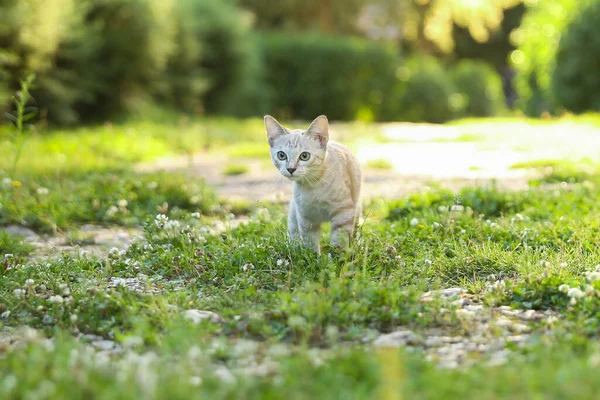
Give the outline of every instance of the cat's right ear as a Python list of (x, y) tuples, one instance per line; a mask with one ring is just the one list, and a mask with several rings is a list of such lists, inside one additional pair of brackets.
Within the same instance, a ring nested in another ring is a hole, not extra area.
[(264, 116), (265, 127), (267, 132), (267, 137), (269, 145), (273, 145), (274, 140), (282, 135), (289, 133), (276, 119), (269, 115)]

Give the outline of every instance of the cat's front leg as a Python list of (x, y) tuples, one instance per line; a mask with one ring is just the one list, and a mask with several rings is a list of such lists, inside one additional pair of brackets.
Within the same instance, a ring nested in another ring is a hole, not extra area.
[(358, 209), (353, 207), (342, 210), (335, 215), (332, 220), (331, 231), (331, 245), (337, 247), (348, 247), (351, 238), (353, 234), (358, 217), (357, 213)]
[(299, 216), (298, 223), (299, 221), (298, 227), (299, 225), (300, 234), (305, 245), (306, 246), (314, 251), (318, 254), (320, 254), (320, 247), (319, 243), (320, 235), (321, 224), (318, 224), (306, 219)]
[(290, 206), (288, 217), (288, 239), (292, 241), (298, 239), (299, 232), (299, 228), (298, 217), (295, 202), (296, 201), (292, 200)]

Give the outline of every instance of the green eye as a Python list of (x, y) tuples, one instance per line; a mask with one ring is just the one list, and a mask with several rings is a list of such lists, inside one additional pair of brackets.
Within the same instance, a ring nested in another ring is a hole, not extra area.
[(300, 155), (300, 160), (305, 161), (309, 160), (310, 158), (310, 153), (306, 152), (302, 152)]
[(283, 160), (287, 159), (287, 158), (286, 154), (282, 151), (279, 151), (277, 154), (277, 156), (279, 160)]

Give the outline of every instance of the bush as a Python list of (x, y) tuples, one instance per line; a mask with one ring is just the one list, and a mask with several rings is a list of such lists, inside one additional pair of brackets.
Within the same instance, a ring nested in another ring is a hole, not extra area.
[(490, 66), (484, 62), (467, 60), (463, 60), (456, 66), (452, 72), (452, 78), (457, 89), (464, 97), (465, 102), (463, 112), (465, 116), (482, 117), (493, 116), (501, 113), (505, 106), (505, 99), (502, 84), (502, 80), (498, 73)]
[(394, 85), (394, 93), (391, 99), (386, 105), (382, 120), (402, 120), (412, 122), (419, 122), (442, 123), (452, 119), (462, 107), (461, 97), (457, 92), (450, 76), (445, 67), (438, 59), (431, 57), (416, 57), (411, 59), (397, 71), (397, 79)]
[(590, 4), (595, 0), (554, 0), (532, 2), (525, 14), (520, 28), (513, 32), (512, 36), (518, 47), (511, 55), (511, 61), (517, 72), (515, 79), (515, 85), (519, 98), (517, 102), (518, 107), (528, 115), (533, 116), (539, 116), (544, 112), (556, 113), (557, 104), (552, 92), (551, 80), (556, 68), (556, 55), (561, 37), (567, 27), (583, 4)]
[(597, 32), (600, 21), (600, 3), (593, 2), (582, 8), (578, 15), (569, 26), (561, 39), (556, 60), (556, 67), (552, 76), (552, 92), (558, 105), (574, 112), (600, 111), (600, 36)]
[(246, 114), (257, 111), (264, 103), (262, 86), (259, 82), (262, 71), (258, 53), (242, 16), (236, 9), (233, 1), (207, 0), (202, 1), (184, 0), (178, 2), (158, 0), (51, 0), (41, 2), (22, 2), (14, 0), (0, 0), (0, 104), (5, 104), (21, 78), (34, 71), (38, 77), (33, 94), (48, 120), (62, 124), (105, 119), (142, 109), (155, 102), (190, 112), (206, 111), (214, 113)]
[(273, 93), (273, 113), (283, 118), (299, 118), (309, 120), (320, 114), (327, 114), (331, 119), (348, 120), (356, 118), (367, 119), (377, 118), (394, 82), (394, 73), (398, 60), (398, 53), (387, 46), (362, 40), (312, 34), (299, 36), (279, 33), (262, 35), (261, 47), (265, 62), (267, 82)]

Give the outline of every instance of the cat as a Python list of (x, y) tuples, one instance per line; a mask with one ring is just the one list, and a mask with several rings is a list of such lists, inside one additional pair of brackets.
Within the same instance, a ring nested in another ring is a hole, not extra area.
[(331, 222), (331, 245), (338, 247), (347, 247), (361, 215), (361, 203), (360, 196), (362, 175), (358, 161), (347, 147), (339, 143), (329, 140), (329, 123), (327, 117), (323, 115), (316, 118), (306, 130), (297, 129), (293, 130), (284, 127), (274, 118), (268, 115), (264, 119), (273, 164), (282, 175), (293, 182), (293, 198), (290, 204), (288, 220), (288, 234), (290, 239), (299, 239), (308, 247), (320, 254), (319, 238), (322, 223)]

